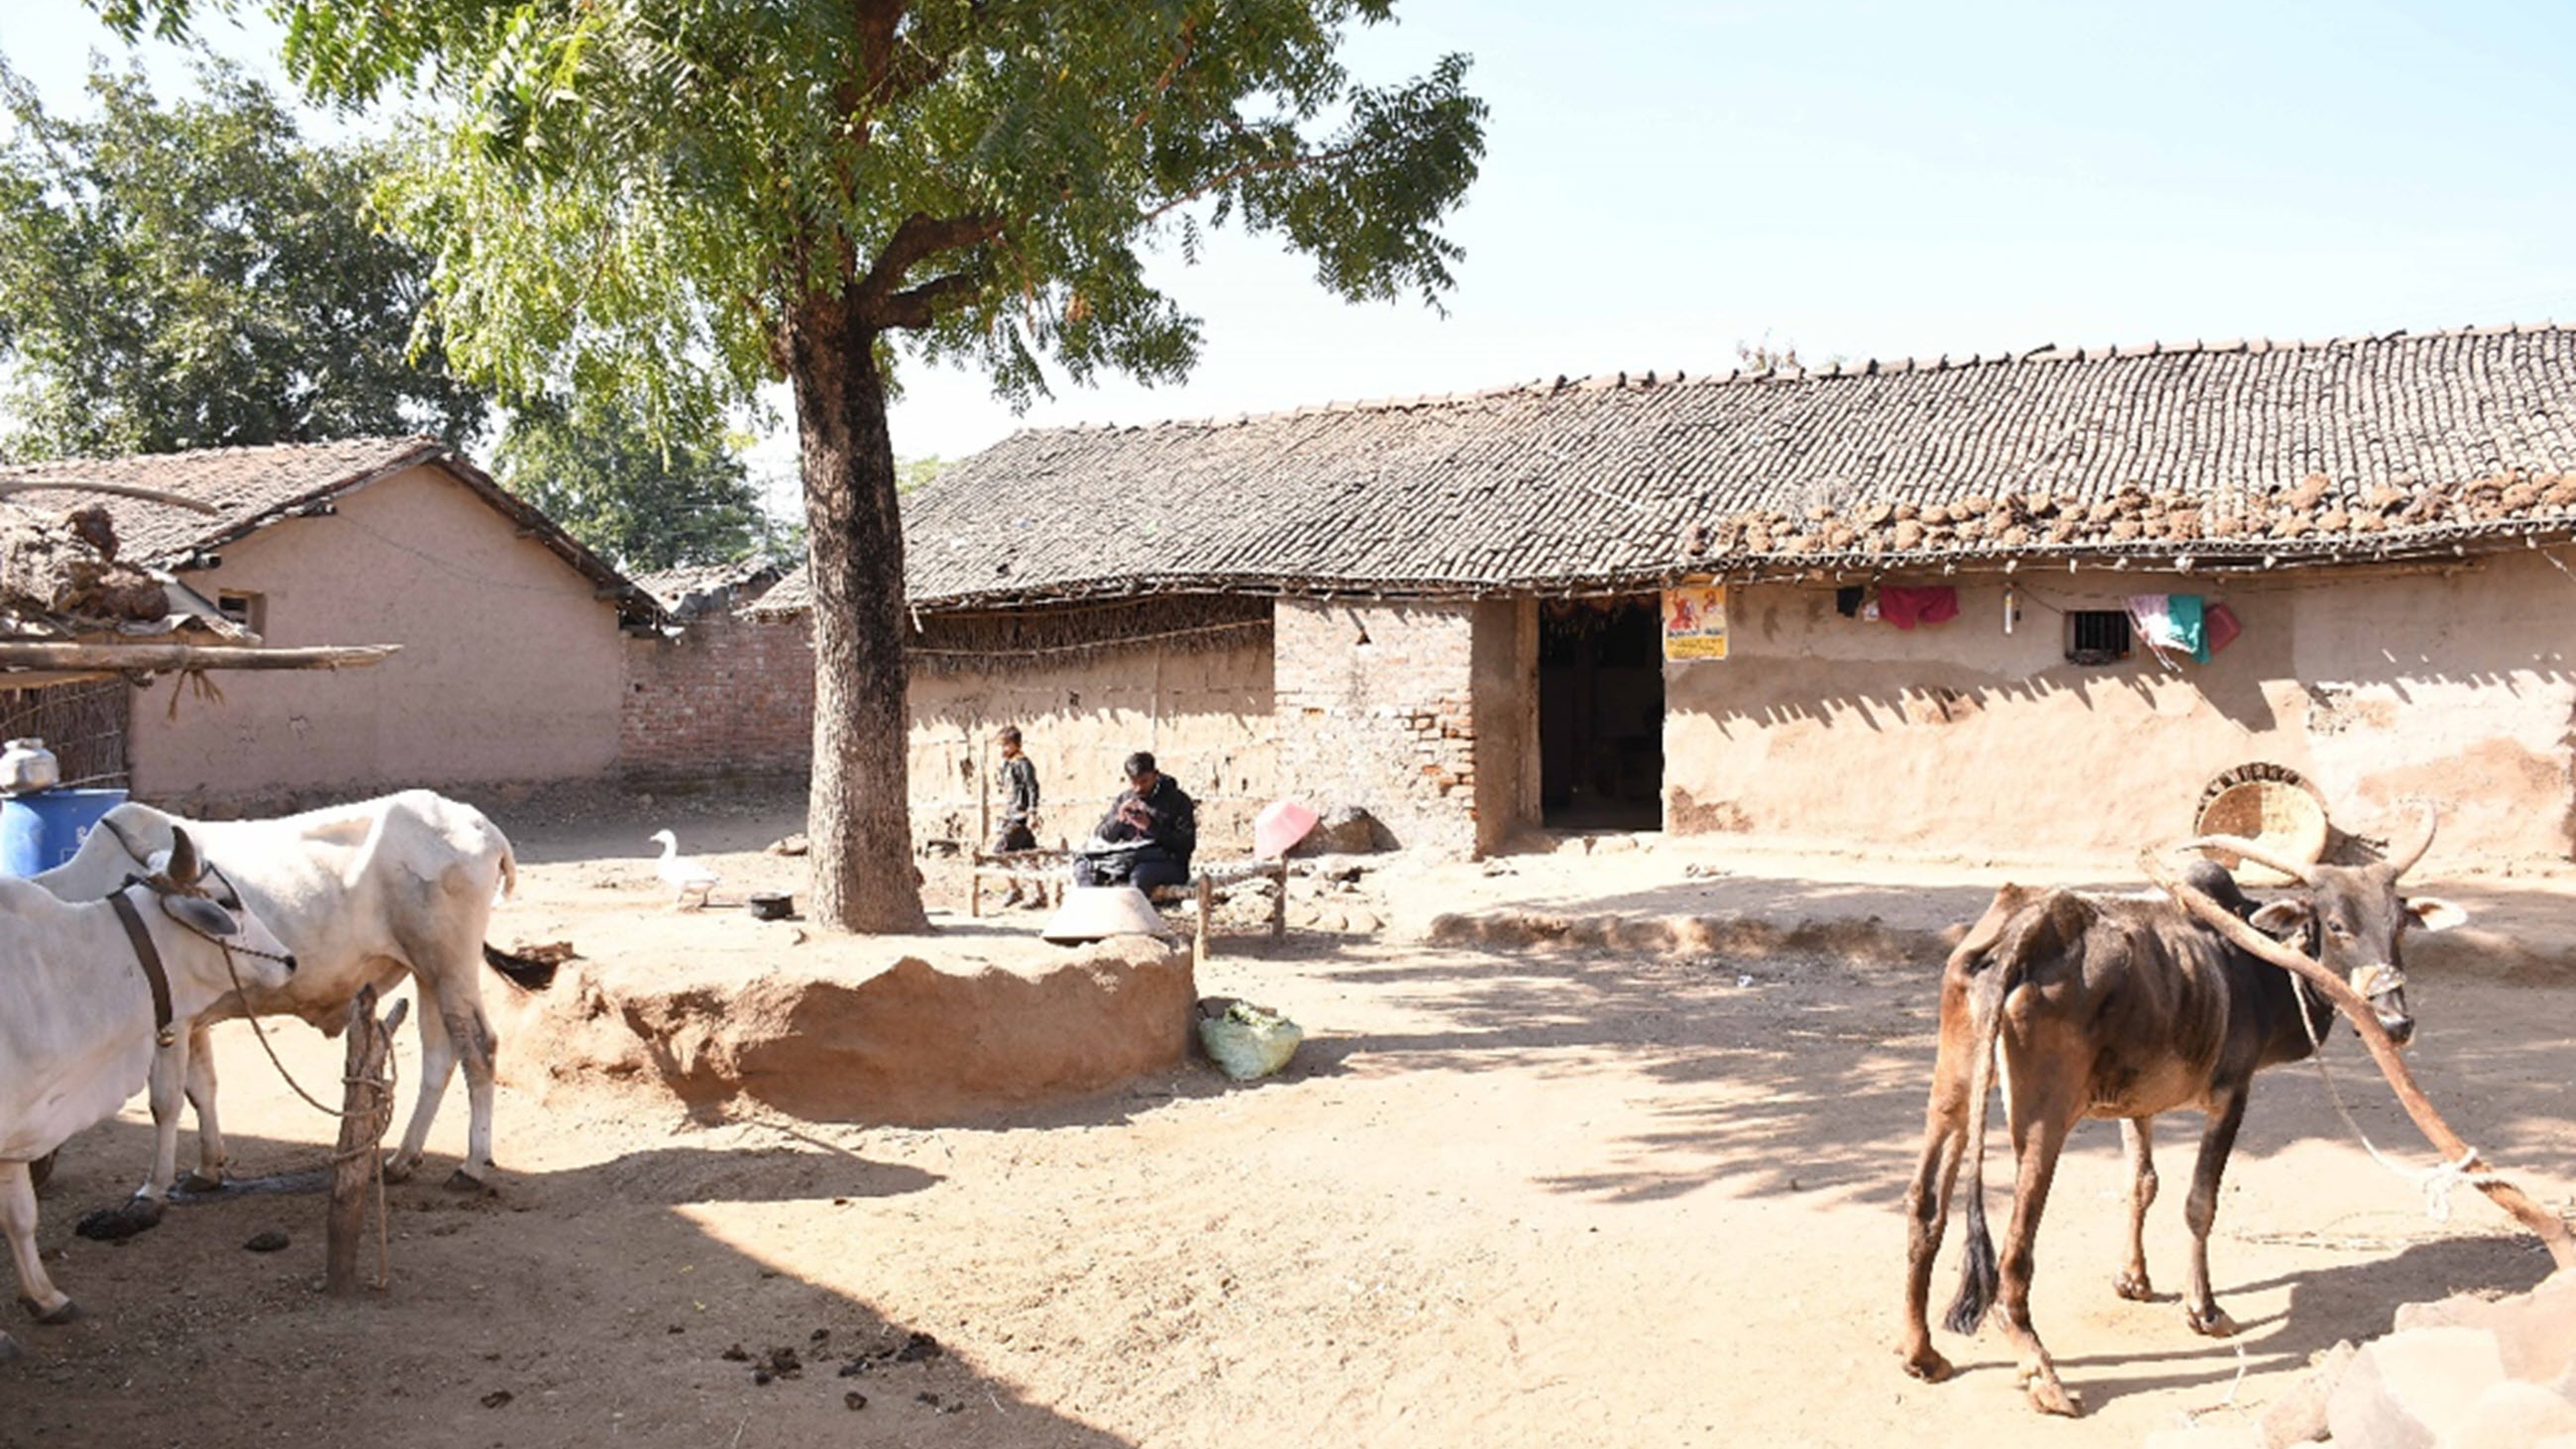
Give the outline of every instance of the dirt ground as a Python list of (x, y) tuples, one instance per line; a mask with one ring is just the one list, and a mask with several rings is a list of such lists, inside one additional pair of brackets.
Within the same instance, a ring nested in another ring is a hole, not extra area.
[[(0, 1368), (0, 1445), (770, 1446), (1706, 1445), (2136, 1445), (2154, 1430), (2254, 1416), (2334, 1341), (2382, 1333), (2400, 1302), (2533, 1286), (2549, 1260), (2474, 1193), (2444, 1223), (2344, 1130), (2313, 1068), (2267, 1075), (2230, 1169), (2212, 1252), (2220, 1298), (2245, 1329), (2232, 1343), (2198, 1339), (2183, 1324), (2181, 1200), (2197, 1119), (2168, 1126), (2149, 1250), (2163, 1302), (2114, 1297), (2121, 1179), (2110, 1125), (2079, 1131), (2049, 1205), (2034, 1311), (2088, 1417), (2041, 1423), (2026, 1409), (1997, 1336), (1940, 1339), (1964, 1373), (1939, 1387), (1905, 1379), (1894, 1358), (1904, 1234), (1899, 1212), (1930, 1069), (1938, 925), (1966, 917), (2013, 867), (1987, 862), (1855, 862), (1611, 842), (1440, 870), (1376, 869), (1347, 889), (1301, 877), (1288, 941), (1228, 937), (1198, 986), (1284, 1008), (1310, 1035), (1284, 1076), (1236, 1086), (1199, 1063), (1087, 1102), (935, 1131), (745, 1115), (719, 1120), (614, 1088), (500, 1095), (497, 1195), (460, 1198), (437, 1186), (463, 1147), (461, 1086), (438, 1121), (429, 1170), (391, 1192), (391, 1287), (357, 1302), (320, 1296), (322, 1199), (313, 1192), (238, 1190), (176, 1207), (159, 1230), (117, 1247), (72, 1236), (79, 1211), (121, 1197), (149, 1156), (140, 1107), (72, 1142), (45, 1202), (44, 1251), (91, 1317), (63, 1330), (12, 1326), (31, 1356)], [(523, 890), (495, 921), (499, 944), (569, 937), (593, 961), (666, 960), (698, 929), (784, 930), (734, 915), (680, 930), (653, 885), (644, 834), (667, 823), (727, 873), (717, 901), (797, 881), (798, 865), (756, 852), (795, 824), (792, 800), (694, 798), (492, 808), (519, 847)], [(2415, 1069), (2453, 1123), (2542, 1200), (2565, 1209), (2575, 1177), (2576, 975), (2457, 954), (2414, 971)], [(235, 1172), (291, 1189), (325, 1161), (331, 1124), (291, 1098), (241, 1024), (218, 1032)], [(952, 867), (932, 862), (933, 952), (1005, 963), (1042, 956), (1034, 912), (966, 921)], [(1563, 923), (1671, 912), (1747, 913), (1780, 926), (1713, 949), (1608, 945)], [(2366, 1133), (2410, 1169), (2427, 1156), (2348, 1036), (2330, 1045), (2336, 1083)], [(2562, 879), (2490, 878), (2455, 893), (2523, 929), (2575, 922)], [(272, 1033), (299, 1078), (329, 1083), (340, 1046), (293, 1022)], [(1514, 929), (1433, 928), (1439, 911), (1521, 921)], [(268, 1228), (293, 1239), (273, 1255), (242, 1247)]]

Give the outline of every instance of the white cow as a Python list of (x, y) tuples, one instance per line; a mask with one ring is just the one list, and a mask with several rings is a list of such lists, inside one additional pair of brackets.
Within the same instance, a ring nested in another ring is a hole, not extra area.
[[(137, 866), (116, 902), (68, 903), (27, 880), (0, 879), (0, 1233), (6, 1233), (24, 1300), (39, 1322), (58, 1325), (79, 1316), (76, 1304), (52, 1284), (36, 1253), (37, 1206), (28, 1164), (113, 1112), (141, 1086), (178, 1088), (188, 1023), (210, 1012), (239, 986), (255, 991), (280, 989), (290, 980), (296, 965), (279, 939), (210, 872), (201, 882), (197, 850), (185, 833), (175, 833), (161, 872), (147, 879)], [(129, 907), (150, 951), (141, 951), (118, 914)], [(0, 1333), (0, 1359), (14, 1355), (17, 1345)]]
[[(479, 810), (428, 791), (418, 790), (276, 819), (217, 822), (186, 821), (133, 802), (110, 810), (71, 861), (35, 879), (65, 900), (95, 899), (118, 887), (137, 859), (164, 848), (182, 825), (296, 956), (301, 967), (289, 983), (214, 1004), (191, 1020), (184, 1088), (200, 1127), (200, 1166), (187, 1185), (201, 1191), (220, 1184), (226, 1159), (215, 1106), (216, 1077), (203, 1034), (212, 1023), (244, 1014), (300, 1016), (331, 1034), (343, 1029), (354, 996), (367, 984), (386, 990), (408, 972), (417, 988), (421, 1054), (419, 1094), (401, 1146), (386, 1168), (399, 1178), (417, 1166), (433, 1118), (461, 1056), (471, 1107), (468, 1154), (448, 1186), (479, 1189), (490, 1173), (494, 1037), (480, 997), (485, 933), (494, 904), (515, 886), (515, 860), (507, 839)], [(156, 1085), (152, 1106), (159, 1139), (153, 1174), (138, 1191), (126, 1232), (155, 1222), (174, 1175), (180, 1095)]]

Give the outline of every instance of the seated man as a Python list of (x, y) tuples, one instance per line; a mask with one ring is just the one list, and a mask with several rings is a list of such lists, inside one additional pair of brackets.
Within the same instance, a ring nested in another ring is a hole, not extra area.
[(1128, 787), (1116, 799), (1074, 861), (1074, 881), (1081, 886), (1131, 884), (1143, 890), (1186, 883), (1195, 846), (1195, 805), (1174, 780), (1159, 774), (1153, 754), (1139, 751), (1124, 763)]

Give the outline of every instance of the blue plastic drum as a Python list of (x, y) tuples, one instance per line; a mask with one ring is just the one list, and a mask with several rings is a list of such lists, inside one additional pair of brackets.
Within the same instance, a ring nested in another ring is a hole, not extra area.
[(0, 799), (0, 876), (26, 878), (69, 861), (99, 819), (110, 809), (126, 800), (128, 792), (118, 789), (50, 789)]

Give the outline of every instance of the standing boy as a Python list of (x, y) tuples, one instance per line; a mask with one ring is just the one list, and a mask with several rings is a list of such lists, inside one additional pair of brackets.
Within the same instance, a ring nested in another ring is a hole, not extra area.
[[(1032, 825), (1039, 802), (1039, 787), (1033, 763), (1023, 754), (1021, 733), (1016, 726), (1004, 726), (996, 736), (1003, 757), (998, 771), (1007, 797), (1001, 821), (988, 845), (988, 853), (999, 853), (1036, 849), (1037, 843)], [(1022, 896), (1020, 884), (1012, 882), (1004, 905), (1018, 905)]]

